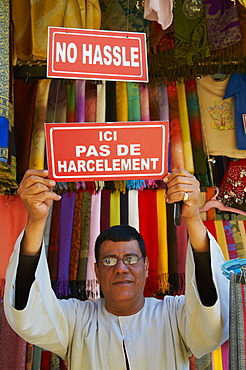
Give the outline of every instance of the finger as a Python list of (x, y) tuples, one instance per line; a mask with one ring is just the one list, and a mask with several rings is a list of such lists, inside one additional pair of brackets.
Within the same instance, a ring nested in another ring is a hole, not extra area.
[(25, 180), (30, 176), (37, 175), (35, 176), (46, 177), (48, 176), (48, 170), (40, 170), (32, 169), (28, 169), (25, 173), (22, 179), (22, 181)]
[(33, 174), (29, 174), (24, 178), (20, 184), (18, 191), (18, 194), (23, 193), (21, 192), (25, 191), (30, 188), (34, 189), (40, 187), (41, 187), (41, 185), (45, 186), (45, 187), (50, 189), (54, 187), (56, 183), (54, 180), (48, 179), (47, 178), (38, 176)]

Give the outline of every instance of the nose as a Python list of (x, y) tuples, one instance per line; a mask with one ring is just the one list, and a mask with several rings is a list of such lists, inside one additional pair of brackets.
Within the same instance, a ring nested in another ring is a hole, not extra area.
[(127, 265), (125, 265), (122, 259), (118, 259), (118, 261), (116, 265), (115, 264), (115, 269), (117, 273), (124, 272), (128, 272), (128, 268)]

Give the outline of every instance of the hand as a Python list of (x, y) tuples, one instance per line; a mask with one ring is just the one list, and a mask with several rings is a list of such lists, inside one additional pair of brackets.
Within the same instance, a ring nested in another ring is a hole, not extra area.
[(184, 197), (185, 193), (187, 193), (188, 197), (187, 201), (183, 202), (182, 207), (182, 211), (181, 215), (186, 219), (195, 218), (200, 217), (199, 213), (200, 193), (200, 185), (195, 176), (186, 171), (182, 169), (179, 169), (174, 171), (165, 178), (164, 181), (167, 185), (167, 189), (166, 198), (167, 203), (172, 203), (182, 201)]
[(24, 204), (24, 205), (28, 212), (28, 222), (45, 222), (47, 217), (49, 213), (49, 210), (53, 200), (59, 200), (61, 197), (52, 191), (52, 189), (55, 185), (55, 181), (48, 179), (48, 171), (44, 170), (28, 170), (25, 174), (20, 184), (19, 188), (17, 192)]

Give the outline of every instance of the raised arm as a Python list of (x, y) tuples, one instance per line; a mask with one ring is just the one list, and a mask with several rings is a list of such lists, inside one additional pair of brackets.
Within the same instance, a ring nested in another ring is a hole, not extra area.
[(25, 173), (18, 190), (18, 194), (22, 200), (28, 213), (28, 220), (21, 246), (21, 253), (29, 255), (35, 255), (39, 254), (42, 242), (43, 234), (50, 207), (53, 200), (60, 200), (60, 196), (53, 192), (52, 189), (55, 185), (55, 181), (48, 178), (48, 171), (44, 170), (29, 170)]
[(202, 221), (199, 212), (200, 188), (199, 183), (196, 178), (185, 170), (180, 169), (174, 171), (164, 180), (167, 184), (168, 189), (166, 197), (166, 202), (171, 203), (181, 201), (184, 199), (184, 195), (188, 199), (182, 203), (182, 210), (181, 214), (184, 219), (186, 225), (192, 248), (193, 248), (196, 274), (197, 285), (201, 301), (206, 306), (212, 306), (216, 301), (217, 297), (216, 290), (213, 283), (210, 256), (210, 248), (207, 230)]

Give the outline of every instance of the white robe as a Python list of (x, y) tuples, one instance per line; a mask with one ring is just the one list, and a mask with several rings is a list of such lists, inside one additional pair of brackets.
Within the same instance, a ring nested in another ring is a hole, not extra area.
[(214, 282), (217, 291), (218, 299), (213, 307), (204, 307), (201, 303), (196, 285), (193, 255), (190, 244), (187, 253), (186, 286), (186, 296), (166, 296), (163, 301), (146, 297), (144, 307), (135, 315), (118, 317), (106, 311), (103, 298), (95, 301), (80, 301), (75, 299), (61, 300), (57, 299), (51, 287), (44, 247), (43, 247), (33, 283), (25, 309), (19, 311), (14, 308), (15, 300), (15, 280), (19, 254), (19, 246), (22, 235), (18, 238), (7, 272), (4, 302), (5, 312), (8, 322), (15, 331), (27, 341), (57, 354), (69, 362), (69, 369), (76, 370), (126, 370), (123, 340), (124, 340), (131, 370), (148, 370), (152, 369), (181, 370), (189, 370), (188, 357), (193, 353), (197, 358), (214, 350), (227, 340), (229, 335), (229, 280), (222, 273), (220, 267), (224, 260), (221, 250), (210, 233), (211, 262)]

